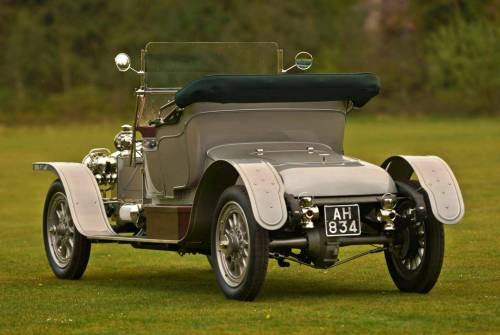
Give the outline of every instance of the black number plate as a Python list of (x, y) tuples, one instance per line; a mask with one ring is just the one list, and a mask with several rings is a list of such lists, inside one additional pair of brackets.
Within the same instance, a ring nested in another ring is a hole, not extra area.
[(324, 205), (324, 213), (326, 229), (326, 234), (328, 237), (341, 236), (356, 236), (361, 234), (360, 215), (359, 205), (355, 204), (351, 205)]

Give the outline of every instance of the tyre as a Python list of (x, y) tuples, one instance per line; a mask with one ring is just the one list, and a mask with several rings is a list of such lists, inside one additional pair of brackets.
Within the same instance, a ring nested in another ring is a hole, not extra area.
[[(403, 292), (408, 292), (427, 293), (433, 288), (437, 281), (442, 267), (444, 255), (444, 231), (443, 224), (434, 218), (429, 210), (426, 220), (410, 223), (405, 227), (396, 230), (397, 238), (400, 242), (390, 250), (385, 252), (385, 257), (389, 272), (396, 286)], [(399, 205), (398, 212), (402, 212), (406, 209), (414, 206), (412, 201), (406, 200)], [(421, 193), (422, 191), (419, 184), (412, 182), (410, 185)]]
[(79, 233), (74, 224), (69, 210), (67, 197), (62, 183), (57, 179), (51, 186), (47, 195), (44, 208), (43, 227), (43, 235), (46, 255), (50, 266), (55, 275), (59, 278), (64, 279), (80, 279), (85, 270), (89, 259), (91, 244), (87, 238)]
[(227, 298), (248, 301), (253, 301), (258, 294), (263, 284), (267, 270), (269, 249), (269, 239), (267, 230), (260, 227), (254, 219), (248, 195), (243, 187), (237, 186), (231, 186), (224, 191), (220, 198), (217, 206), (216, 213), (212, 226), (211, 237), (211, 251), (213, 267), (218, 285)]
[(213, 264), (212, 257), (211, 255), (207, 255), (206, 257), (208, 262), (211, 269), (213, 269)]

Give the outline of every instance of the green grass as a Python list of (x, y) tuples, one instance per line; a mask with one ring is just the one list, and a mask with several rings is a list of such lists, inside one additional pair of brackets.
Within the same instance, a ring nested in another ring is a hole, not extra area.
[[(435, 288), (427, 295), (400, 293), (391, 282), (382, 255), (372, 255), (334, 269), (316, 270), (296, 265), (283, 269), (271, 262), (264, 288), (255, 302), (247, 303), (226, 300), (216, 285), (214, 277), (204, 257), (134, 249), (126, 245), (93, 245), (89, 266), (81, 281), (58, 281), (49, 270), (42, 245), (41, 226), (42, 206), (47, 188), (54, 177), (50, 173), (31, 173), (31, 161), (79, 161), (90, 147), (110, 146), (119, 125), (0, 129), (1, 166), (0, 179), (0, 333), (91, 334), (95, 333), (166, 334), (192, 333), (237, 334), (263, 333), (310, 334), (351, 333), (500, 333), (500, 241), (500, 119), (462, 119), (454, 120), (412, 119), (353, 119), (348, 123), (345, 146), (347, 154), (379, 164), (389, 155), (401, 153), (412, 154), (436, 154), (444, 158), (455, 171), (465, 197), (466, 215), (461, 224), (446, 227), (446, 256), (441, 276)], [(345, 250), (342, 255), (352, 254), (353, 248)]]

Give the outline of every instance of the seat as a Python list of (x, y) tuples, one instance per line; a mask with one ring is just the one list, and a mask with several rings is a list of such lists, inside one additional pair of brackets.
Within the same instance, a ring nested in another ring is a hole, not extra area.
[(296, 102), (331, 101), (352, 101), (355, 107), (360, 107), (366, 104), (370, 99), (378, 94), (380, 88), (378, 76), (370, 73), (352, 73), (350, 74), (300, 74), (292, 75), (288, 74), (278, 75), (211, 75), (192, 82), (177, 92), (175, 97), (176, 105), (182, 108), (197, 102), (234, 103)]

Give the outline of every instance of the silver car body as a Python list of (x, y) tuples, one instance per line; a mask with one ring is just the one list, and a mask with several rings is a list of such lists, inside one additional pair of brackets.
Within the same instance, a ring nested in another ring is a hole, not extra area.
[[(190, 225), (198, 226), (196, 212), (197, 203), (195, 199), (200, 180), (210, 166), (217, 167), (223, 161), (233, 168), (240, 181), (247, 188), (256, 220), (264, 229), (273, 230), (281, 228), (286, 221), (287, 211), (284, 199), (285, 193), (297, 197), (307, 195), (318, 199), (322, 198), (374, 196), (397, 192), (394, 180), (409, 179), (414, 171), (430, 198), (433, 213), (442, 223), (457, 223), (464, 215), (464, 206), (459, 186), (451, 170), (443, 160), (434, 156), (396, 156), (388, 160), (383, 167), (342, 155), (343, 128), (348, 107), (342, 102), (320, 102), (322, 103), (244, 104), (225, 106), (218, 104), (195, 104), (190, 111), (186, 111), (181, 122), (171, 128), (159, 129), (156, 149), (144, 151), (145, 171), (145, 193), (155, 204), (170, 205), (193, 205)], [(35, 169), (48, 170), (57, 173), (67, 188), (72, 205), (71, 211), (80, 232), (87, 237), (99, 237), (116, 235), (107, 222), (102, 205), (102, 197), (91, 173), (84, 165), (73, 163), (35, 163)], [(141, 194), (140, 178), (133, 178), (143, 166), (140, 162), (135, 168), (128, 168), (128, 183), (120, 187), (121, 194)], [(247, 134), (238, 128), (232, 132), (227, 130), (235, 121), (235, 116), (246, 115)], [(262, 114), (278, 113), (280, 122), (272, 120), (261, 126)], [(303, 129), (306, 121), (311, 123), (316, 132), (292, 131)], [(256, 136), (256, 132), (267, 133), (261, 128), (267, 126), (270, 131), (266, 136)], [(261, 141), (255, 142), (256, 137)]]

